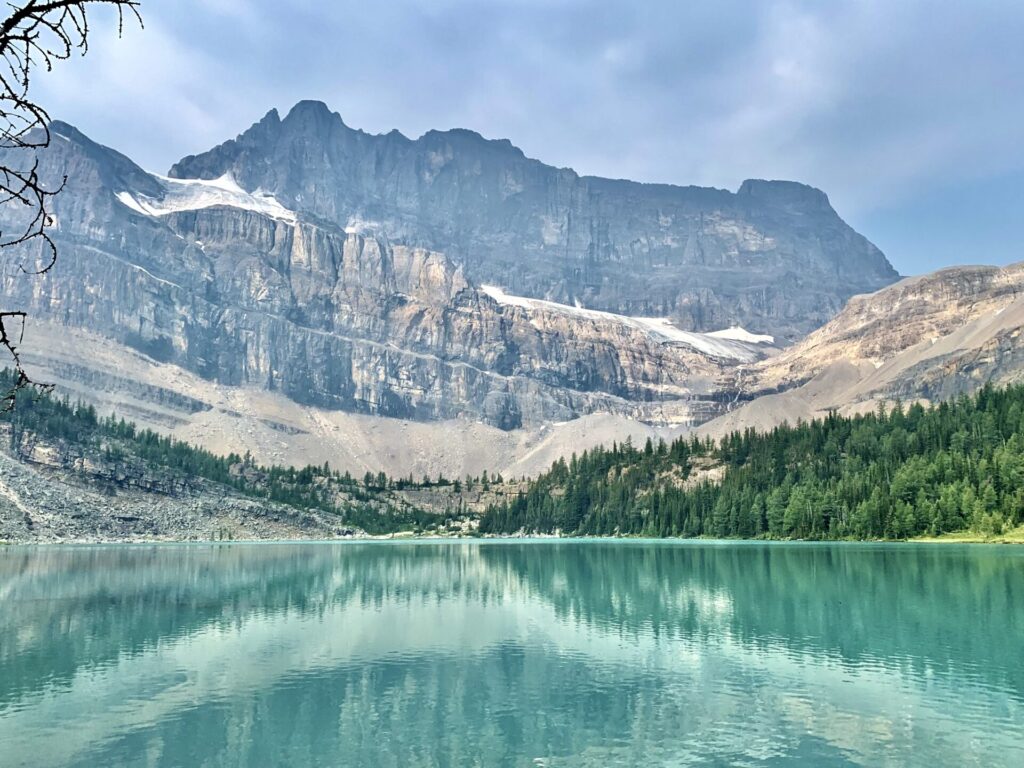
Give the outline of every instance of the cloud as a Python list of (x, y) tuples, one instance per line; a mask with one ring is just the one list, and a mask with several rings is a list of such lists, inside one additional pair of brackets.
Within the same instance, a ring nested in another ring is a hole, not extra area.
[(272, 107), (285, 109), (301, 98), (324, 99), (351, 125), (380, 133), (395, 128), (414, 137), (432, 128), (469, 127), (491, 137), (509, 138), (531, 156), (587, 173), (643, 180), (735, 188), (746, 177), (795, 178), (824, 188), (843, 215), (868, 222), (902, 210), (927, 190), (977, 184), (993, 174), (1024, 173), (1024, 45), (1024, 5), (984, 0), (969, 5), (928, 0), (865, 0), (684, 3), (668, 0), (638, 3), (591, 0), (394, 0), (385, 3), (258, 0), (182, 0), (173, 4), (146, 3), (146, 31), (128, 29), (122, 41), (98, 35), (87, 58), (66, 63), (38, 84), (51, 112), (157, 170), (238, 133)]

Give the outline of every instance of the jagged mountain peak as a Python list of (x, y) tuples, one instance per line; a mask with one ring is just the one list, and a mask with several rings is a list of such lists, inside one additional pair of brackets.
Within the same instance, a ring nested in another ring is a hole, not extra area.
[(525, 154), (507, 138), (497, 139), (489, 139), (476, 131), (464, 128), (452, 128), (444, 130), (430, 130), (426, 132), (416, 141), (427, 146), (450, 143), (456, 148), (463, 151), (487, 151), (507, 154), (518, 159), (526, 159)]
[(69, 123), (59, 120), (52, 120), (49, 125), (51, 134), (58, 137), (76, 141), (91, 141), (75, 126)]
[(176, 164), (170, 175), (213, 180), (228, 173), (246, 190), (262, 189), (290, 209), (342, 227), (368, 222), (395, 242), (442, 251), (464, 268), (470, 282), (500, 285), (517, 294), (630, 315), (668, 316), (686, 329), (703, 331), (738, 325), (793, 341), (831, 317), (849, 296), (878, 289), (899, 277), (880, 250), (844, 223), (822, 191), (795, 181), (747, 180), (737, 192), (587, 177), (528, 158), (509, 139), (490, 140), (468, 129), (430, 130), (414, 141), (397, 134), (370, 134), (349, 127), (321, 101), (297, 103), (282, 121), (272, 113), (235, 139)]
[(294, 104), (288, 113), (288, 117), (294, 117), (315, 116), (329, 119), (334, 118), (341, 119), (339, 113), (330, 109), (330, 107), (323, 101), (315, 99), (301, 99)]
[(662, 421), (700, 421), (720, 409), (726, 395), (717, 382), (726, 370), (771, 353), (755, 342), (773, 336), (782, 346), (832, 317), (850, 295), (886, 285), (895, 277), (883, 254), (845, 224), (816, 189), (786, 182), (749, 182), (737, 192), (583, 177), (527, 158), (507, 141), (489, 141), (472, 131), (433, 131), (416, 140), (352, 130), (322, 104), (303, 101), (283, 117), (273, 110), (238, 137), (177, 164), (171, 179), (149, 175), (125, 157), (62, 125), (47, 158), (48, 170), (74, 179), (57, 202), (62, 278), (46, 295), (18, 294), (21, 301), (66, 322), (93, 329), (158, 361), (177, 364), (222, 383), (261, 387), (322, 407), (417, 419), (472, 417), (505, 429), (601, 411)]
[(320, 134), (322, 139), (326, 139), (331, 131), (339, 129), (351, 130), (346, 124), (339, 113), (330, 109), (326, 103), (318, 100), (301, 100), (292, 107), (281, 121), (282, 126), (286, 129), (295, 129)]

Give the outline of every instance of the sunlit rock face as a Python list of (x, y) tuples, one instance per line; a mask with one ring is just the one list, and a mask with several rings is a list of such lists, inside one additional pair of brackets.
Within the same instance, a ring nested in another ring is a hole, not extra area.
[(905, 280), (873, 294), (853, 298), (833, 320), (772, 360), (761, 362), (748, 378), (764, 387), (785, 388), (808, 382), (839, 361), (870, 372), (860, 383), (862, 392), (889, 397), (944, 399), (972, 391), (986, 382), (1005, 384), (1018, 380), (1023, 363), (1020, 340), (1024, 319), (1024, 262), (1003, 267), (977, 266), (954, 267)]
[(743, 368), (735, 381), (747, 402), (702, 427), (704, 434), (718, 437), (736, 429), (769, 429), (781, 423), (822, 418), (835, 411), (847, 415), (869, 412), (901, 402), (937, 403), (975, 392), (987, 385), (1000, 387), (1024, 381), (1024, 262), (1001, 267), (987, 266), (954, 267), (906, 279), (874, 293), (852, 298), (834, 319), (778, 354)]
[[(489, 142), (467, 131), (431, 132), (417, 141), (352, 131), (322, 105), (303, 102), (282, 121), (274, 111), (236, 140), (176, 164), (169, 177), (155, 176), (65, 124), (54, 123), (52, 147), (42, 154), (41, 173), (55, 187), (69, 179), (54, 204), (59, 263), (45, 278), (27, 278), (12, 268), (2, 275), (4, 297), (50, 320), (90, 331), (219, 383), (278, 391), (301, 404), (417, 420), (464, 418), (512, 430), (603, 412), (659, 423), (697, 424), (722, 412), (741, 389), (735, 372), (775, 352), (772, 336), (784, 341), (828, 319), (849, 295), (883, 285), (896, 276), (880, 252), (841, 221), (818, 190), (784, 182), (746, 182), (738, 193), (584, 178), (528, 159), (507, 142)], [(30, 264), (36, 253), (15, 255)]]

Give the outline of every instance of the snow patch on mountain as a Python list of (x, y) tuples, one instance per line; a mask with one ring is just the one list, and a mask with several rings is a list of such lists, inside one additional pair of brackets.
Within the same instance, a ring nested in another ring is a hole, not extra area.
[[(505, 293), (503, 289), (497, 286), (484, 284), (480, 286), (482, 291), (500, 304), (522, 307), (527, 309), (538, 308), (549, 306), (556, 309), (561, 308), (567, 310), (587, 311), (579, 308), (547, 301), (527, 298)], [(595, 313), (593, 314), (604, 314), (606, 313)]]
[(696, 333), (675, 327), (669, 318), (659, 317), (632, 317), (609, 312), (582, 308), (545, 300), (522, 297), (506, 293), (502, 288), (492, 285), (481, 285), (480, 290), (500, 304), (519, 307), (532, 311), (560, 313), (602, 322), (620, 323), (645, 332), (662, 343), (680, 343), (710, 357), (747, 362), (751, 362), (762, 357), (761, 351), (757, 348), (759, 344), (770, 344), (774, 342), (773, 337), (753, 334), (741, 328), (732, 328), (710, 333)]
[(717, 336), (713, 333), (699, 333), (682, 330), (674, 326), (668, 318), (658, 317), (652, 318), (636, 317), (625, 319), (639, 324), (653, 335), (662, 337), (664, 341), (684, 344), (712, 357), (748, 362), (758, 359), (759, 355), (747, 341)]
[(275, 197), (258, 189), (250, 193), (240, 187), (229, 172), (213, 180), (197, 179), (178, 179), (153, 174), (163, 188), (163, 194), (159, 199), (126, 191), (117, 192), (116, 197), (121, 203), (140, 214), (151, 216), (161, 216), (180, 211), (195, 210), (218, 206), (223, 206), (249, 210), (292, 224), (297, 222), (296, 214), (282, 205)]
[(739, 326), (732, 326), (732, 327), (708, 333), (706, 335), (717, 338), (728, 339), (754, 344), (774, 344), (775, 340), (773, 336), (765, 334), (757, 334), (750, 332)]

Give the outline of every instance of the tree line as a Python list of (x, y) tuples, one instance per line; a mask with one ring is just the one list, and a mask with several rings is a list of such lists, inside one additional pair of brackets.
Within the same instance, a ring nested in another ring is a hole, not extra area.
[[(637, 448), (629, 442), (591, 450), (556, 463), (513, 500), (488, 508), (481, 522), (481, 533), (533, 532), (590, 535), (828, 539), (898, 539), (970, 529), (985, 534), (997, 534), (1024, 522), (1024, 385), (998, 389), (988, 385), (973, 395), (931, 406), (898, 404), (889, 411), (881, 405), (874, 413), (846, 418), (837, 414), (760, 433), (750, 429), (730, 434), (717, 443), (692, 437)], [(719, 478), (706, 471), (718, 467)]]

